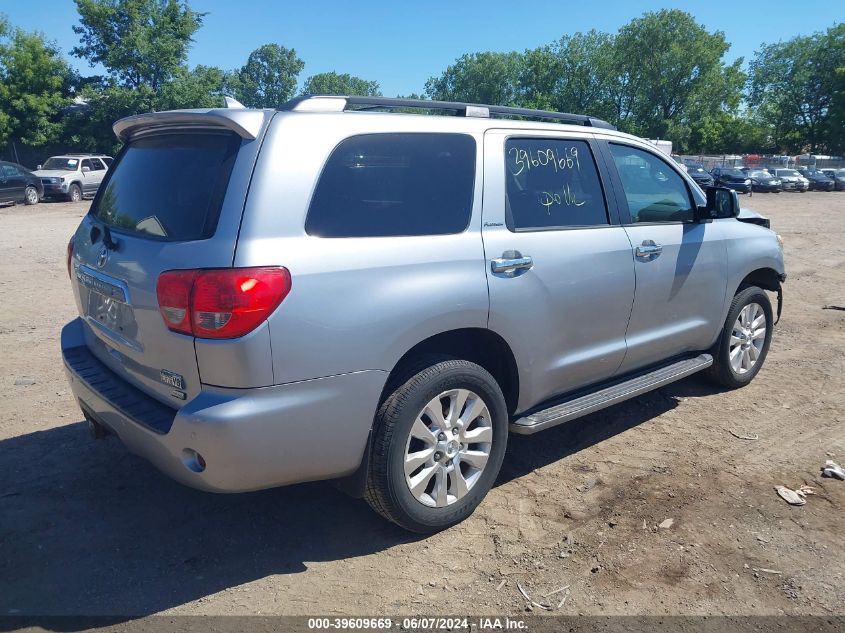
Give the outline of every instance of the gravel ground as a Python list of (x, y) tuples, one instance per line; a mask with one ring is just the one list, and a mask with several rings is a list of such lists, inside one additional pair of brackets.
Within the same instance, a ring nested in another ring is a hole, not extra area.
[[(478, 511), (461, 525), (426, 539), (409, 535), (378, 518), (362, 501), (349, 499), (326, 482), (224, 497), (187, 489), (167, 479), (113, 440), (91, 441), (62, 374), (58, 340), (61, 326), (75, 314), (65, 268), (65, 243), (89, 204), (52, 203), (0, 209), (0, 359), (0, 614), (110, 614), (135, 617), (150, 614), (526, 614), (526, 603), (516, 583), (538, 602), (549, 602), (563, 614), (845, 614), (845, 547), (842, 535), (845, 482), (819, 478), (819, 466), (830, 457), (845, 464), (845, 312), (822, 306), (845, 306), (845, 193), (757, 194), (742, 203), (768, 216), (785, 239), (788, 274), (785, 309), (763, 371), (747, 389), (723, 393), (696, 377), (533, 437), (512, 436), (501, 478)], [(773, 491), (776, 484), (794, 487), (807, 483), (817, 488), (804, 507), (788, 507)], [(567, 585), (569, 589), (543, 600), (542, 595)], [(755, 442), (731, 434), (759, 436)]]

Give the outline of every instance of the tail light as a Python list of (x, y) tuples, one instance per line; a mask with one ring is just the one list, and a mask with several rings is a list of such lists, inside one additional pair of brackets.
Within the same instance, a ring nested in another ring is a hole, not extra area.
[(72, 235), (67, 245), (66, 258), (67, 270), (69, 278), (72, 278), (72, 261), (74, 245), (74, 238)]
[(157, 295), (160, 312), (169, 330), (202, 338), (223, 339), (240, 337), (248, 333), (264, 322), (290, 292), (291, 280), (289, 271), (282, 267), (259, 267), (207, 270), (175, 270), (161, 273), (157, 283)]

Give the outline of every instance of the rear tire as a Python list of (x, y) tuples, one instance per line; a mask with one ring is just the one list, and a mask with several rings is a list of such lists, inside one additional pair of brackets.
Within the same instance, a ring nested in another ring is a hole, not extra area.
[(82, 192), (80, 187), (76, 184), (71, 184), (68, 192), (67, 197), (68, 201), (73, 202), (80, 202), (82, 199)]
[(459, 523), (472, 513), (493, 485), (503, 462), (508, 432), (507, 408), (501, 389), (493, 377), (479, 365), (463, 360), (436, 357), (420, 363), (403, 373), (376, 414), (371, 455), (365, 497), (373, 509), (387, 519), (410, 531), (421, 533), (432, 533)]
[(771, 342), (773, 321), (771, 304), (765, 291), (753, 285), (739, 291), (734, 297), (719, 339), (712, 350), (714, 363), (707, 371), (708, 377), (719, 385), (732, 389), (742, 387), (750, 383), (760, 370), (766, 358)]
[(38, 203), (39, 199), (38, 192), (36, 188), (32, 186), (27, 186), (25, 190), (24, 201), (26, 205), (33, 205)]

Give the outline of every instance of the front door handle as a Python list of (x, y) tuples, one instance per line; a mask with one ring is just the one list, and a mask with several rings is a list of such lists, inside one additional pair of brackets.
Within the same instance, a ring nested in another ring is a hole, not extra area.
[(662, 246), (656, 243), (652, 240), (644, 240), (641, 245), (637, 246), (635, 250), (636, 257), (647, 260), (653, 259), (659, 256), (662, 252)]
[[(503, 257), (491, 260), (491, 270), (495, 273), (512, 273), (518, 270), (527, 270), (534, 266), (532, 257), (519, 255), (512, 257), (503, 256)], [(509, 253), (504, 254), (508, 255)]]

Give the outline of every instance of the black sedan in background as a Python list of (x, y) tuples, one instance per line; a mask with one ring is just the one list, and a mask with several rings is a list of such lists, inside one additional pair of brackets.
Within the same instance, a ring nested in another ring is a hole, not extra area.
[(833, 191), (835, 187), (835, 182), (818, 169), (811, 167), (799, 167), (798, 170), (801, 174), (803, 176), (809, 180), (809, 190), (829, 191)]
[(753, 192), (770, 192), (779, 193), (783, 190), (781, 180), (773, 176), (766, 169), (752, 168), (742, 168), (747, 178), (751, 179)]
[(714, 179), (705, 169), (703, 165), (694, 163), (687, 163), (686, 168), (688, 173), (697, 184), (703, 188), (714, 185)]
[(40, 179), (21, 165), (15, 163), (0, 161), (0, 204), (22, 202), (28, 205), (36, 204), (43, 196), (44, 190)]
[(721, 186), (729, 188), (739, 193), (749, 193), (751, 190), (751, 181), (740, 169), (734, 168), (716, 167), (710, 172), (716, 186)]
[(838, 169), (822, 169), (821, 171), (827, 176), (834, 181), (835, 189), (837, 191), (841, 191), (845, 190), (845, 169), (840, 168)]

